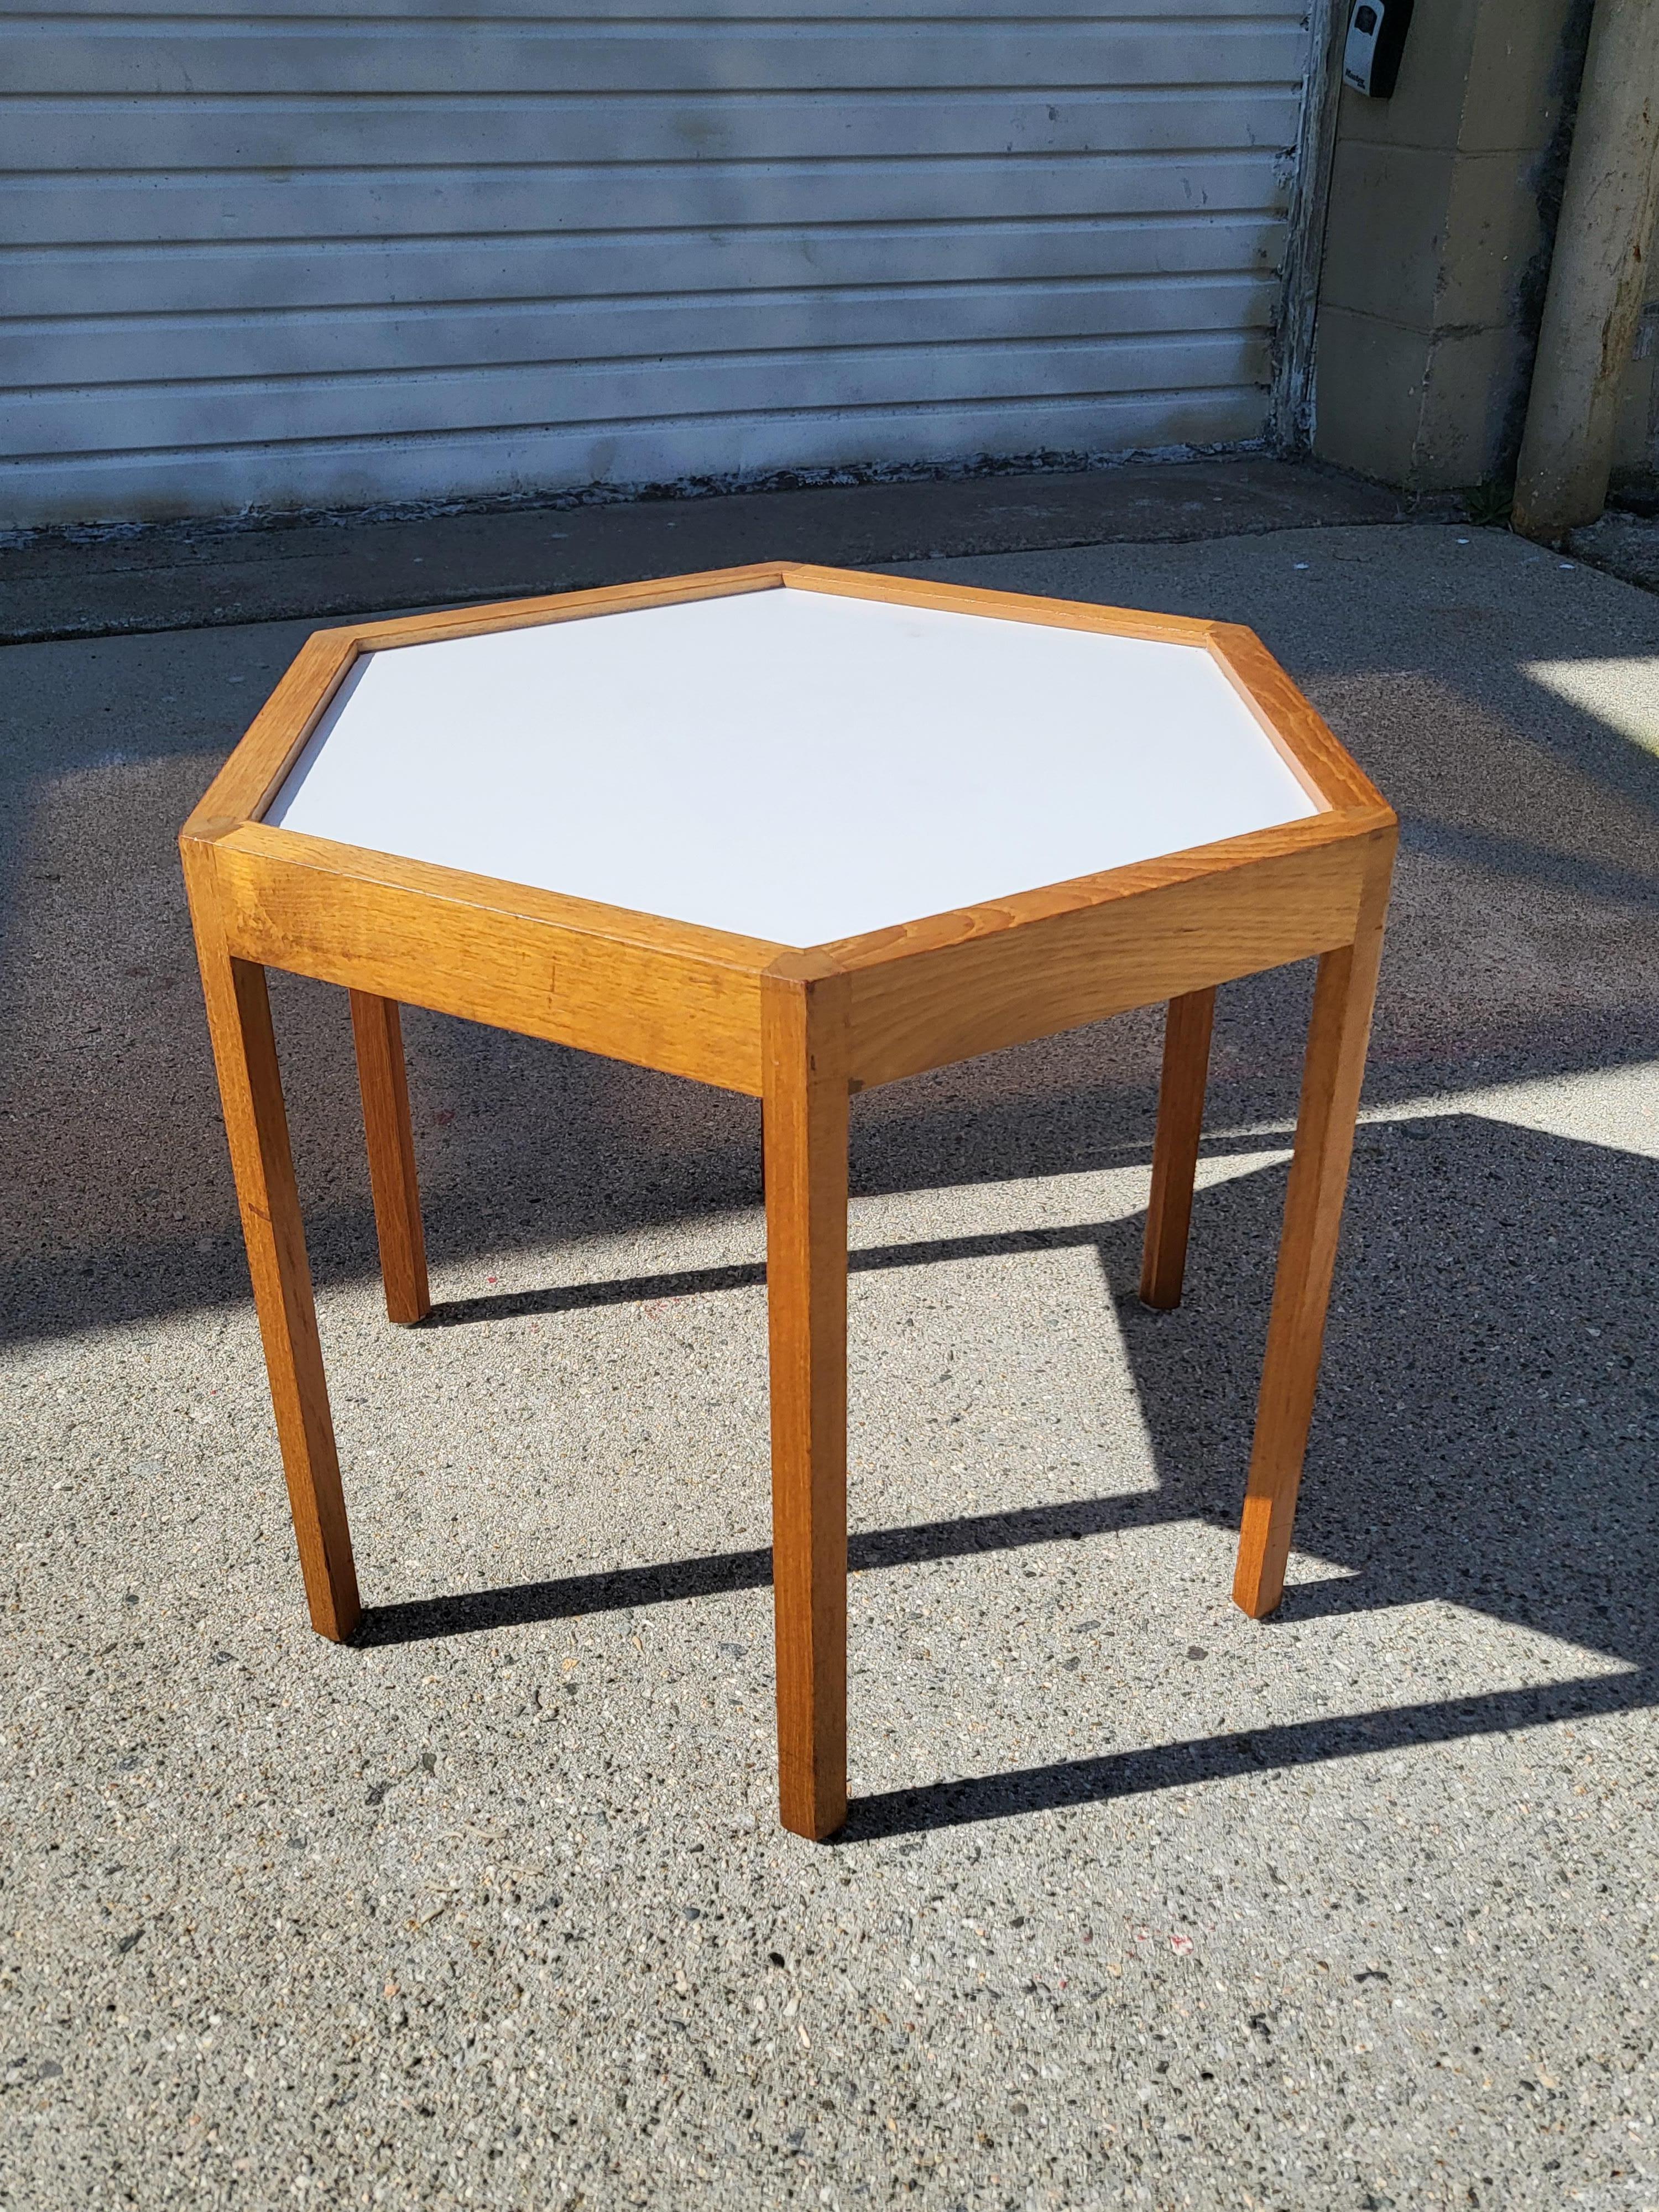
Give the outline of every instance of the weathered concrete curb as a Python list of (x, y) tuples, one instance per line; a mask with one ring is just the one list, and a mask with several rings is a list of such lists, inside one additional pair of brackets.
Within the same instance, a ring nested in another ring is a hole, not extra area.
[(546, 506), (437, 514), (300, 518), (254, 524), (174, 523), (132, 531), (33, 532), (0, 547), (0, 643), (40, 642), (285, 619), (346, 617), (417, 605), (482, 602), (785, 557), (852, 567), (1120, 542), (1170, 542), (1322, 526), (1401, 520), (1394, 492), (1310, 465), (1244, 456), (1183, 462), (1137, 462), (1088, 472), (1004, 475), (566, 507)]

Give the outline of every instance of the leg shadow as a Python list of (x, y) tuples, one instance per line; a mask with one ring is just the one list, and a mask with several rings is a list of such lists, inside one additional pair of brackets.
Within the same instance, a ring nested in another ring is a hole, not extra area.
[[(842, 1839), (857, 1841), (1321, 1761), (1646, 1708), (1659, 1701), (1659, 1624), (1651, 1604), (1659, 1559), (1650, 1473), (1659, 1422), (1650, 1250), (1659, 1203), (1659, 1163), (1471, 1115), (1364, 1129), (1355, 1161), (1318, 1406), (1298, 1516), (1297, 1548), (1352, 1569), (1350, 1577), (1289, 1589), (1278, 1620), (1449, 1602), (1620, 1663), (1619, 1672), (1328, 1718), (884, 1793), (856, 1802)], [(1175, 1315), (1152, 1316), (1133, 1301), (1139, 1224), (1109, 1224), (1097, 1234), (1156, 1455), (1167, 1515), (1236, 1526), (1285, 1176), (1280, 1166), (1199, 1194), (1186, 1302)]]

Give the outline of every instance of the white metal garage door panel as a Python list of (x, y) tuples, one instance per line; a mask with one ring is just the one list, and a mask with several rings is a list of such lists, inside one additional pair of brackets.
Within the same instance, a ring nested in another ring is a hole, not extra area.
[(269, 0), (258, 19), (172, 7), (15, 15), (0, 26), (0, 118), (15, 176), (0, 264), (5, 359), (0, 513), (15, 520), (439, 496), (781, 467), (1238, 439), (1259, 433), (1306, 30), (1294, 3), (1045, 0), (1043, 13), (929, 16), (920, 0), (760, 17), (659, 0), (659, 15), (597, 19), (537, 0), (468, 21), (405, 0), (331, 20)]

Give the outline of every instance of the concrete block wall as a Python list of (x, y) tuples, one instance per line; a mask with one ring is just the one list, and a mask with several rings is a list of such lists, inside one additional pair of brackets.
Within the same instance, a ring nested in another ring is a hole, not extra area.
[(1589, 12), (1589, 0), (1419, 0), (1395, 95), (1386, 102), (1342, 91), (1327, 228), (1316, 342), (1315, 452), (1369, 477), (1419, 491), (1472, 486), (1508, 474), (1517, 447)]
[(1649, 501), (1659, 495), (1659, 234), (1657, 230), (1647, 250), (1648, 281), (1645, 308), (1632, 358), (1625, 373), (1612, 477), (1613, 494), (1640, 494)]

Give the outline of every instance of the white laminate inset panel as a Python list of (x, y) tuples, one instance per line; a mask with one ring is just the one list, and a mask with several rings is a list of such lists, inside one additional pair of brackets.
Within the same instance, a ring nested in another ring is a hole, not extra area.
[(268, 822), (345, 842), (794, 945), (810, 945), (1306, 817), (1315, 807), (1209, 656), (1202, 649), (787, 588), (381, 651), (360, 661), (266, 815)]

